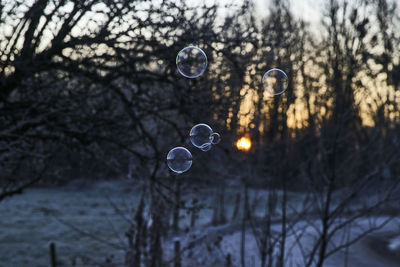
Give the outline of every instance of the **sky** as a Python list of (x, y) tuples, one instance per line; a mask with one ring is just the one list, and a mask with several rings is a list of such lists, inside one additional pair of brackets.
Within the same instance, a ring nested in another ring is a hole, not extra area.
[[(321, 17), (321, 9), (326, 1), (324, 0), (290, 0), (291, 10), (295, 16), (302, 17), (307, 21), (312, 23), (320, 21)], [(264, 10), (268, 10), (271, 4), (271, 0), (255, 0), (256, 9), (265, 14)]]
[[(309, 22), (314, 23), (314, 22), (318, 23), (321, 18), (321, 9), (324, 5), (324, 2), (328, 2), (325, 0), (289, 0), (291, 5), (291, 9), (294, 15), (302, 18)], [(265, 16), (271, 4), (272, 0), (252, 0), (255, 4), (256, 10), (259, 12), (260, 16)], [(212, 3), (216, 2), (222, 5), (226, 4), (230, 4), (234, 2), (240, 3), (243, 0), (205, 0), (206, 3)], [(187, 0), (188, 4), (199, 5), (199, 0)]]

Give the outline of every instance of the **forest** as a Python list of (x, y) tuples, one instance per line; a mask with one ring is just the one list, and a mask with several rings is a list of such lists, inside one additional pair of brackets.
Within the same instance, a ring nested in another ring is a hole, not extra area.
[[(293, 10), (293, 0), (263, 0), (264, 10), (260, 10), (260, 1), (110, 0), (0, 0), (0, 266), (74, 266), (181, 267), (188, 266), (245, 267), (400, 266), (400, 66), (400, 3), (396, 0), (320, 0), (321, 5), (310, 6), (320, 14), (317, 24), (307, 13), (300, 15)], [(207, 67), (200, 77), (186, 78), (177, 69), (176, 55), (187, 46), (201, 47), (207, 57)], [(221, 135), (221, 142), (205, 152), (191, 145), (189, 133), (193, 126), (204, 122)], [(167, 164), (167, 154), (173, 147), (185, 147), (193, 154), (193, 165), (183, 174), (172, 173)], [(282, 69), (287, 75), (287, 90), (279, 95), (266, 95), (262, 77), (269, 69)], [(252, 146), (242, 150), (237, 143), (244, 137)]]

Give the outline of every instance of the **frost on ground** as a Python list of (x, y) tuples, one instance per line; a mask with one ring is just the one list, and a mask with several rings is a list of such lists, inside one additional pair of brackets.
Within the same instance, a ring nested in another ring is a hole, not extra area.
[[(241, 238), (240, 225), (236, 224), (230, 224), (217, 227), (209, 227), (202, 231), (195, 231), (189, 234), (182, 235), (179, 240), (186, 246), (192, 242), (198, 245), (184, 253), (183, 258), (184, 266), (224, 266), (228, 255), (230, 256), (232, 266), (241, 266), (240, 259), (240, 248)], [(324, 265), (326, 267), (332, 267), (345, 266), (344, 261), (347, 256), (349, 267), (398, 267), (400, 262), (400, 254), (392, 253), (385, 248), (389, 240), (388, 236), (398, 234), (398, 222), (393, 221), (377, 232), (362, 239), (349, 248), (347, 252), (344, 250), (338, 252), (327, 259)], [(246, 266), (261, 266), (261, 263), (258, 251), (258, 246), (251, 229), (247, 226), (245, 241)], [(304, 266), (305, 264), (298, 246), (297, 247), (294, 236), (287, 238), (287, 251), (288, 259), (284, 266)], [(307, 233), (300, 241), (303, 248), (312, 247), (315, 231), (312, 227), (308, 227)], [(361, 219), (358, 224), (361, 227), (369, 225), (370, 220), (366, 219)], [(279, 231), (281, 226), (275, 223), (272, 230)], [(352, 231), (351, 235), (355, 236), (361, 232), (361, 229)], [(169, 258), (173, 259), (171, 243)], [(339, 242), (340, 234), (332, 242)], [(302, 222), (296, 227), (303, 229)], [(377, 218), (378, 221), (383, 221), (387, 218)]]
[(88, 189), (83, 189), (81, 185), (58, 188), (36, 188), (28, 190), (23, 195), (18, 195), (1, 203), (0, 210), (2, 217), (0, 221), (0, 266), (49, 266), (49, 242), (56, 242), (57, 257), (63, 266), (71, 266), (73, 262), (85, 262), (87, 257), (103, 263), (107, 257), (121, 258), (123, 251), (115, 247), (111, 247), (105, 243), (96, 241), (89, 237), (72, 229), (66, 225), (55, 219), (55, 217), (107, 242), (119, 244), (123, 241), (122, 235), (128, 224), (116, 213), (105, 196), (109, 195), (118, 205), (128, 208), (136, 201), (136, 195), (131, 191), (115, 185), (102, 183)]
[[(0, 204), (0, 267), (28, 266), (32, 267), (49, 266), (49, 242), (55, 242), (57, 251), (58, 266), (100, 266), (107, 261), (116, 264), (111, 266), (123, 266), (127, 239), (124, 235), (128, 228), (128, 223), (111, 205), (116, 205), (124, 211), (126, 216), (132, 216), (141, 196), (140, 191), (135, 184), (118, 182), (103, 182), (88, 186), (85, 182), (78, 182), (68, 186), (56, 188), (33, 188)], [(241, 222), (234, 222), (219, 226), (210, 226), (211, 210), (206, 208), (201, 212), (197, 227), (189, 231), (185, 231), (178, 235), (165, 238), (163, 242), (164, 252), (163, 259), (172, 264), (174, 256), (174, 241), (180, 241), (181, 248), (186, 248), (181, 256), (183, 266), (223, 266), (229, 258), (233, 266), (240, 266)], [(399, 247), (400, 241), (398, 220), (394, 220), (377, 232), (363, 238), (347, 251), (340, 251), (328, 258), (324, 266), (331, 267), (344, 266), (344, 260), (347, 254), (350, 267), (367, 266), (393, 267), (400, 266)], [(257, 243), (251, 227), (247, 225), (245, 249), (247, 267), (260, 266), (260, 261)], [(287, 266), (303, 266), (301, 254), (292, 235), (287, 240), (288, 250), (289, 260)], [(303, 247), (312, 247), (314, 229), (309, 227), (305, 236), (300, 240)], [(227, 194), (227, 210), (229, 214), (233, 211), (234, 194)], [(360, 227), (351, 232), (353, 236), (370, 222), (366, 219), (361, 219), (357, 222)], [(210, 194), (204, 195), (197, 195), (206, 204), (212, 201)], [(188, 218), (182, 214), (181, 229), (188, 225)], [(272, 229), (280, 232), (280, 224), (273, 224)], [(295, 202), (300, 196), (292, 194), (291, 199)], [(296, 226), (302, 229), (302, 221)], [(260, 212), (265, 207), (260, 207), (256, 214)], [(383, 217), (376, 220), (384, 220)]]

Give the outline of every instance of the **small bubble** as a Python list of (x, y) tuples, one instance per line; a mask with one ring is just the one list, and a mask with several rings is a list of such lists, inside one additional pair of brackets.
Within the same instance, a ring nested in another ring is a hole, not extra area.
[(212, 133), (211, 138), (212, 145), (213, 144), (219, 144), (221, 140), (220, 134), (215, 132), (216, 133)]
[(198, 124), (192, 127), (192, 128), (189, 135), (192, 143), (194, 146), (201, 149), (201, 147), (207, 144), (211, 144), (211, 136), (213, 132), (210, 126), (206, 125), (208, 124)]
[(285, 72), (279, 69), (271, 69), (265, 73), (262, 79), (262, 81), (263, 87), (267, 95), (271, 96), (278, 95), (279, 95), (286, 91), (286, 90), (288, 86), (288, 77)]
[(192, 164), (192, 156), (190, 152), (190, 151), (183, 147), (176, 147), (172, 149), (168, 152), (167, 159), (167, 164), (170, 169), (175, 172), (180, 174), (189, 170)]
[(203, 50), (197, 47), (193, 46), (189, 46), (182, 49), (178, 54), (176, 58), (176, 63), (179, 73), (188, 78), (195, 78), (201, 76), (204, 72), (207, 66), (207, 57)]
[(208, 143), (199, 148), (204, 152), (206, 152), (212, 149), (210, 148), (212, 147), (210, 143)]

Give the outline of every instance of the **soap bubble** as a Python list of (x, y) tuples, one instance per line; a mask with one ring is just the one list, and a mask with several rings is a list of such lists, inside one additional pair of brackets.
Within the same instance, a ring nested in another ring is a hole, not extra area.
[(167, 164), (170, 169), (175, 172), (180, 174), (189, 170), (192, 164), (192, 156), (190, 152), (190, 151), (183, 147), (176, 147), (172, 149), (168, 152), (167, 159)]
[(193, 127), (192, 128), (190, 132), (190, 139), (193, 145), (196, 147), (201, 149), (202, 147), (203, 146), (207, 144), (211, 144), (211, 136), (213, 132), (210, 126), (206, 125), (208, 124), (198, 124)]
[(206, 152), (212, 149), (210, 148), (212, 147), (210, 143), (206, 143), (208, 144), (205, 144), (201, 147), (199, 148), (204, 152)]
[(271, 69), (265, 73), (262, 79), (263, 88), (264, 88), (266, 93), (270, 96), (279, 95), (286, 91), (286, 90), (288, 86), (288, 77), (285, 72), (279, 69)]
[(215, 133), (217, 132), (213, 133), (212, 132), (211, 139), (212, 144), (216, 144), (220, 143), (221, 139), (220, 135), (218, 134), (220, 133)]
[(201, 76), (204, 72), (207, 66), (207, 57), (203, 50), (197, 47), (193, 46), (189, 46), (182, 49), (178, 54), (176, 58), (176, 64), (179, 72), (184, 76), (188, 78), (195, 78)]

